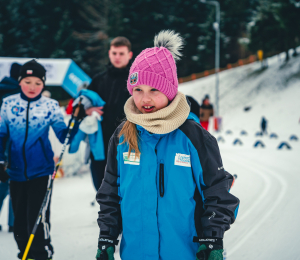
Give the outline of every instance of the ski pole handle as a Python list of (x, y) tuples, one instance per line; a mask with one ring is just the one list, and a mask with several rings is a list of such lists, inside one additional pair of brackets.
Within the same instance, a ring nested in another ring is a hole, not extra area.
[(80, 97), (79, 101), (75, 110), (73, 114), (73, 117), (76, 118), (77, 118), (80, 111), (81, 101), (82, 103), (82, 97)]

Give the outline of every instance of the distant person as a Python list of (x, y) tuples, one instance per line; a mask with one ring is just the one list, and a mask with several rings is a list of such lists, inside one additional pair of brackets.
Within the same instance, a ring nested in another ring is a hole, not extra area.
[(261, 131), (262, 135), (266, 134), (267, 136), (267, 120), (264, 118), (266, 117), (262, 117), (261, 124)]
[(129, 73), (131, 59), (133, 54), (131, 50), (131, 43), (126, 37), (117, 37), (111, 41), (110, 48), (108, 53), (110, 62), (107, 66), (107, 70), (96, 75), (93, 79), (88, 89), (96, 92), (106, 103), (104, 107), (94, 107), (87, 110), (86, 114), (90, 116), (94, 110), (104, 117), (101, 122), (103, 133), (103, 137), (105, 153), (105, 160), (101, 161), (96, 161), (92, 153), (90, 154), (91, 162), (91, 171), (95, 189), (98, 190), (102, 181), (107, 160), (108, 145), (110, 138), (121, 121), (125, 118), (124, 109), (125, 103), (130, 96), (129, 92), (127, 90), (126, 83)]
[(15, 94), (20, 92), (20, 88), (18, 80), (19, 73), (21, 66), (21, 65), (17, 63), (13, 63), (11, 66), (10, 73), (10, 77), (5, 77), (1, 80), (0, 85), (0, 106), (2, 105), (3, 99), (4, 98), (10, 95)]
[(190, 96), (186, 96), (190, 103), (191, 111), (192, 114), (190, 114), (196, 118), (194, 118), (199, 124), (200, 122), (200, 106), (198, 102), (192, 97)]
[(203, 100), (202, 105), (200, 107), (200, 122), (202, 126), (205, 130), (208, 130), (209, 124), (209, 118), (214, 115), (213, 105), (211, 103), (210, 105), (209, 95), (205, 95), (204, 99)]
[[(21, 65), (17, 63), (13, 63), (11, 66), (10, 73), (10, 77), (4, 77), (0, 83), (0, 108), (1, 106), (4, 98), (10, 95), (12, 95), (20, 92), (20, 88), (18, 80), (19, 73), (21, 66)], [(9, 183), (8, 181), (6, 182), (0, 182), (0, 213), (1, 211), (4, 199), (9, 195)], [(14, 215), (10, 195), (9, 198), (9, 205), (8, 226), (8, 230), (9, 232), (13, 232), (14, 219)], [(8, 149), (6, 149), (6, 153), (5, 151), (6, 157), (7, 155)], [(0, 227), (0, 231), (2, 229), (1, 225)]]

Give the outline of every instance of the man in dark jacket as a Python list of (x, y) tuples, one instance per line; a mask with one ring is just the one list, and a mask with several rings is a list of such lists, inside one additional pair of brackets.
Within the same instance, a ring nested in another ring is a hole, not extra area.
[[(0, 107), (2, 106), (3, 98), (17, 93), (20, 92), (20, 87), (18, 81), (19, 72), (21, 67), (21, 65), (17, 63), (13, 63), (11, 66), (10, 73), (10, 77), (4, 77), (0, 83)], [(7, 182), (0, 182), (0, 213), (2, 208), (3, 202), (7, 195), (9, 195), (9, 183)], [(13, 212), (11, 199), (9, 197), (9, 211), (8, 224), (9, 228), (8, 230), (9, 232), (13, 232), (14, 220), (14, 214)], [(2, 228), (0, 224), (0, 226), (0, 231)]]
[(266, 134), (267, 136), (267, 129), (266, 131), (267, 125), (267, 121), (265, 117), (262, 117), (261, 126), (262, 132), (261, 130), (262, 135)]
[[(117, 127), (125, 117), (124, 108), (125, 103), (130, 96), (126, 84), (129, 72), (130, 66), (129, 62), (132, 57), (131, 44), (127, 38), (123, 37), (118, 37), (113, 39), (110, 45), (109, 56), (110, 62), (107, 66), (107, 71), (97, 74), (93, 79), (88, 89), (95, 91), (106, 103), (104, 107), (94, 107), (85, 111), (89, 116), (94, 111), (98, 112), (103, 118), (102, 123), (101, 121), (102, 126), (105, 154), (107, 158), (107, 153), (109, 140)], [(95, 161), (93, 156), (91, 153), (91, 171), (94, 185), (96, 190), (98, 190), (102, 182), (103, 177), (106, 164), (106, 159), (103, 161)]]
[(17, 63), (13, 63), (11, 66), (10, 73), (10, 77), (4, 77), (0, 83), (0, 107), (2, 104), (3, 98), (10, 95), (15, 94), (20, 92), (20, 87), (18, 81), (18, 77), (21, 66), (21, 65)]

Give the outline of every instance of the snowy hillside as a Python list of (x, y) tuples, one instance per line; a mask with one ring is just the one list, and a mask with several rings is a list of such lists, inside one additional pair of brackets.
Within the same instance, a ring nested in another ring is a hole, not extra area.
[[(240, 198), (241, 202), (237, 220), (230, 230), (226, 232), (224, 242), (227, 260), (300, 259), (299, 232), (300, 198), (299, 194), (300, 172), (298, 164), (300, 156), (300, 140), (292, 141), (288, 138), (293, 134), (300, 138), (300, 57), (292, 58), (287, 64), (283, 65), (283, 54), (280, 61), (276, 55), (268, 60), (269, 68), (261, 71), (259, 63), (254, 63), (220, 73), (220, 113), (223, 119), (223, 130), (220, 134), (212, 132), (217, 138), (222, 136), (225, 142), (218, 143), (226, 170), (239, 176), (230, 192)], [(71, 260), (95, 259), (99, 230), (96, 222), (98, 207), (93, 207), (89, 204), (94, 198), (95, 194), (90, 174), (82, 174), (77, 176), (55, 180), (51, 211), (52, 219), (51, 234), (55, 252), (54, 259), (58, 260), (73, 259)], [(17, 249), (12, 233), (7, 233), (7, 218), (8, 200), (6, 199), (0, 217), (0, 223), (4, 229), (0, 234), (0, 258), (5, 260), (16, 259)], [(210, 94), (212, 103), (214, 103), (215, 76), (207, 77), (180, 85), (180, 91), (192, 96), (200, 102), (205, 94)], [(262, 115), (268, 120), (268, 131), (278, 134), (278, 139), (272, 139), (268, 136), (256, 137)], [(277, 150), (280, 141), (288, 141), (292, 148), (291, 150)], [(253, 143), (260, 140), (265, 144), (265, 148), (254, 148)], [(238, 137), (243, 144), (234, 146), (233, 142)], [(245, 106), (252, 106), (248, 112), (243, 111)], [(241, 135), (241, 130), (245, 130), (248, 135)], [(233, 134), (226, 134), (227, 130), (231, 130)], [(119, 260), (118, 251), (114, 259)]]
[[(300, 212), (300, 199), (299, 192), (300, 170), (297, 165), (300, 157), (300, 141), (290, 141), (290, 136), (295, 135), (300, 139), (300, 57), (292, 58), (286, 65), (283, 61), (285, 54), (268, 59), (269, 68), (261, 71), (261, 66), (258, 62), (220, 73), (220, 114), (223, 119), (223, 130), (219, 133), (212, 132), (217, 138), (222, 137), (225, 142), (218, 142), (226, 171), (239, 176), (230, 192), (240, 198), (241, 202), (237, 221), (225, 235), (225, 241), (226, 259), (235, 260), (272, 259), (276, 260), (289, 259), (300, 259), (300, 254), (298, 234), (300, 230), (297, 217)], [(213, 104), (215, 99), (215, 75), (181, 84), (180, 91), (195, 98), (200, 103), (205, 94), (209, 94)], [(256, 132), (260, 130), (260, 122), (263, 115), (268, 121), (268, 132), (278, 134), (277, 139), (266, 136), (255, 136)], [(278, 145), (283, 141), (288, 142), (292, 150), (277, 150)], [(264, 142), (265, 148), (253, 148), (254, 143), (258, 140)], [(234, 140), (238, 138), (243, 145), (233, 145)], [(252, 106), (250, 110), (246, 112), (243, 108)], [(242, 130), (246, 131), (248, 135), (241, 135)], [(227, 134), (227, 130), (231, 130), (232, 134)]]
[[(269, 123), (270, 129), (275, 132), (285, 134), (288, 128), (291, 132), (299, 130), (300, 106), (300, 56), (293, 58), (286, 64), (283, 61), (286, 54), (282, 54), (268, 59), (269, 68), (261, 71), (261, 66), (259, 62), (254, 63), (233, 69), (224, 71), (220, 73), (220, 101), (219, 105), (220, 109), (220, 114), (223, 118), (223, 129), (240, 130), (246, 127), (250, 130), (255, 131), (259, 130), (259, 124), (262, 116), (265, 116)], [(215, 76), (213, 75), (193, 81), (181, 84), (179, 89), (184, 93), (193, 96), (200, 104), (205, 94), (209, 94), (213, 104), (215, 101)], [(243, 110), (248, 106), (253, 107), (247, 113)], [(300, 52), (300, 47), (297, 51)]]

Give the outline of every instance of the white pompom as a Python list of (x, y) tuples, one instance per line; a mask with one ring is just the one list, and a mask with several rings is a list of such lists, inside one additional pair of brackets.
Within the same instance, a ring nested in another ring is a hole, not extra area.
[(180, 60), (180, 57), (183, 55), (179, 52), (182, 50), (184, 44), (184, 40), (183, 39), (180, 35), (179, 33), (175, 33), (175, 31), (167, 30), (163, 30), (156, 35), (154, 39), (154, 47), (164, 47), (170, 51), (175, 61), (176, 60)]

